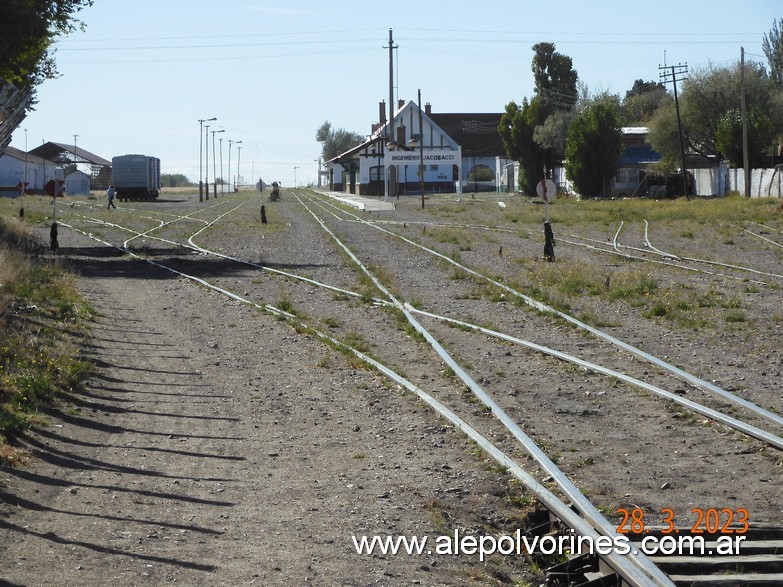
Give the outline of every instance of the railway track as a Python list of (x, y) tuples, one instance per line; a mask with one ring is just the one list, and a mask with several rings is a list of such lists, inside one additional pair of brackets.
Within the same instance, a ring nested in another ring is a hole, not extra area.
[[(617, 536), (617, 528), (583, 494), (540, 445), (548, 444), (540, 431), (527, 434), (522, 427), (535, 430), (536, 414), (528, 414), (506, 381), (494, 386), (490, 379), (505, 379), (497, 370), (489, 377), (484, 365), (510, 353), (508, 344), (527, 344), (536, 354), (525, 356), (526, 364), (543, 373), (545, 381), (575, 381), (573, 367), (560, 366), (567, 361), (590, 375), (585, 381), (591, 389), (607, 386), (602, 377), (625, 377), (624, 384), (642, 380), (629, 373), (628, 357), (616, 347), (647, 360), (651, 355), (616, 343), (614, 337), (603, 338), (611, 345), (589, 343), (572, 333), (572, 326), (585, 324), (532, 299), (493, 278), (431, 248), (394, 233), (372, 238), (379, 228), (309, 192), (297, 196), (311, 218), (303, 220), (293, 209), (288, 211), (293, 222), (304, 222), (312, 243), (299, 242), (288, 263), (272, 263), (249, 259), (243, 253), (240, 233), (228, 249), (218, 250), (210, 244), (211, 234), (222, 231), (257, 202), (226, 200), (165, 221), (153, 214), (109, 221), (81, 210), (64, 219), (66, 225), (127, 252), (138, 246), (133, 254), (177, 274), (292, 321), (356, 355), (413, 392), (466, 433), (527, 486), (566, 525), (583, 535)], [(754, 450), (780, 450), (780, 416), (679, 368), (669, 369), (665, 360), (652, 366), (633, 366), (633, 374), (665, 383), (647, 385), (664, 391), (665, 386), (681, 391), (684, 379), (689, 394), (699, 391), (712, 403), (717, 389), (719, 406), (729, 401), (748, 414), (738, 417), (726, 414), (722, 424), (737, 423), (764, 445)], [(565, 358), (575, 356), (562, 352), (557, 364), (529, 339), (478, 326), (480, 316), (530, 333), (553, 328), (578, 340), (569, 346), (590, 352), (595, 361), (578, 363)], [(588, 580), (612, 581), (612, 576), (630, 584), (673, 584), (648, 558), (611, 555), (602, 560), (612, 570), (584, 576)], [(352, 328), (363, 329), (374, 355), (386, 350), (377, 360), (350, 343), (318, 327), (331, 317), (323, 311), (337, 314)], [(248, 276), (215, 279), (204, 274), (202, 264), (192, 259), (210, 256), (250, 269)], [(283, 281), (270, 288), (284, 287), (293, 300), (285, 304), (264, 303), (271, 285), (256, 283), (259, 268)], [(477, 285), (478, 280), (488, 281), (501, 302), (460, 296)], [(454, 389), (464, 386), (487, 407), (479, 411)], [(372, 253), (378, 246), (389, 252), (401, 239), (404, 249), (379, 259)], [(470, 275), (471, 279), (449, 279), (445, 263)], [(435, 306), (462, 319), (435, 314), (413, 306)], [(301, 262), (317, 250), (331, 263)], [(165, 255), (155, 255), (145, 240), (169, 247)], [(449, 291), (435, 300), (427, 295), (426, 287)], [(387, 352), (391, 348), (417, 358), (409, 362)], [(722, 411), (704, 406), (708, 417), (718, 422)], [(532, 465), (553, 490), (525, 471)], [(556, 316), (572, 325), (553, 324), (546, 314)], [(391, 341), (391, 345), (376, 343), (379, 331)], [(403, 316), (415, 333), (390, 317)], [(436, 326), (446, 318), (460, 329)], [(505, 429), (487, 421), (489, 414), (496, 416)], [(412, 382), (416, 377), (424, 381), (433, 393)], [(630, 405), (644, 403), (637, 397), (622, 399)], [(345, 275), (349, 265), (359, 267), (360, 273)], [(507, 337), (499, 342), (488, 342), (496, 333)], [(183, 224), (198, 225), (174, 235)], [(510, 305), (512, 296), (527, 303)], [(681, 394), (670, 392), (669, 401), (677, 400)], [(116, 236), (123, 233), (130, 235), (119, 243)], [(644, 410), (655, 408), (655, 402), (647, 403)], [(422, 339), (429, 343), (430, 349), (422, 349)], [(600, 332), (588, 326), (587, 331), (595, 335)], [(518, 456), (521, 444), (527, 456)], [(98, 228), (101, 235), (84, 228)], [(579, 429), (591, 424), (579, 421)]]

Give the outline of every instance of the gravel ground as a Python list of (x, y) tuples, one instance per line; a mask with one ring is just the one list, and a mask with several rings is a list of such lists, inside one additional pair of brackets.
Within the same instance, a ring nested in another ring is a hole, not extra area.
[[(411, 395), (305, 331), (150, 264), (119, 255), (80, 234), (62, 228), (59, 253), (79, 274), (80, 288), (102, 313), (85, 348), (98, 367), (85, 392), (51, 413), (51, 425), (23, 438), (34, 457), (25, 467), (1, 472), (0, 575), (11, 584), (151, 585), (176, 583), (191, 585), (494, 585), (542, 582), (543, 576), (527, 557), (357, 555), (352, 535), (439, 535), (459, 532), (499, 535), (530, 527), (533, 507), (517, 483), (480, 453), (473, 444)], [(641, 507), (650, 523), (660, 523), (662, 509), (671, 507), (683, 528), (695, 523), (691, 508), (746, 508), (752, 522), (780, 523), (783, 463), (780, 451), (612, 379), (505, 342), (423, 318), (422, 322), (473, 377), (615, 522), (617, 507)], [(382, 226), (525, 291), (555, 302), (556, 286), (542, 286), (581, 268), (615, 281), (641, 271), (677, 300), (701, 300), (681, 309), (690, 321), (650, 317), (646, 304), (584, 292), (567, 299), (572, 315), (587, 317), (614, 336), (766, 407), (781, 412), (781, 278), (741, 273), (739, 279), (626, 259), (579, 245), (607, 247), (618, 226), (597, 222), (555, 226), (558, 261), (542, 261), (541, 207), (515, 200), (505, 211), (491, 197), (454, 201), (453, 197), (431, 198), (422, 212), (419, 200), (398, 200), (396, 212), (362, 214), (363, 220), (396, 222)], [(61, 212), (61, 220), (118, 245), (131, 234), (86, 219), (94, 217), (147, 231), (178, 214), (196, 214), (165, 229), (166, 239), (181, 241), (221, 213), (229, 214), (194, 238), (197, 245), (256, 264), (248, 265), (188, 252), (148, 236), (129, 245), (157, 262), (201, 277), (258, 304), (271, 304), (379, 359), (451, 407), (537, 476), (541, 472), (426, 344), (399, 320), (399, 315), (368, 301), (379, 293), (289, 191), (278, 203), (265, 202), (269, 225), (259, 224), (259, 200), (240, 195), (206, 204), (190, 195), (152, 204), (129, 203), (110, 213), (89, 201)], [(424, 310), (476, 323), (617, 369), (718, 409), (727, 404), (551, 317), (534, 311), (506, 292), (341, 213), (339, 218), (306, 202), (396, 296)], [(781, 249), (766, 245), (739, 226), (685, 233), (683, 227), (652, 223), (649, 235), (654, 246), (677, 255), (711, 259), (781, 274)], [(259, 264), (364, 294), (357, 299), (258, 268)], [(640, 221), (623, 227), (620, 242), (643, 249), (644, 225)], [(783, 217), (756, 231), (783, 243)], [(732, 407), (732, 413), (780, 435), (782, 431)], [(501, 226), (504, 231), (454, 227), (455, 223)], [(523, 221), (508, 222), (510, 211), (519, 212)], [(704, 266), (723, 275), (730, 269)]]

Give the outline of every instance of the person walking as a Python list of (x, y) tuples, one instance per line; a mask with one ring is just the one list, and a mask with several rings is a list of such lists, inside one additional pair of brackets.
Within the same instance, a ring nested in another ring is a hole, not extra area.
[(114, 203), (114, 199), (116, 194), (114, 186), (110, 185), (106, 192), (108, 201), (107, 209), (114, 208), (116, 209), (116, 205)]

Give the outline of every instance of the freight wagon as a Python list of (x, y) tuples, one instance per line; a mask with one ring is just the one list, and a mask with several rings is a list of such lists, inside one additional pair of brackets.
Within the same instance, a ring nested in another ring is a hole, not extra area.
[(146, 200), (158, 198), (161, 189), (160, 176), (160, 160), (155, 157), (135, 154), (112, 157), (112, 170), (113, 184), (119, 201), (126, 201), (130, 199), (141, 199)]

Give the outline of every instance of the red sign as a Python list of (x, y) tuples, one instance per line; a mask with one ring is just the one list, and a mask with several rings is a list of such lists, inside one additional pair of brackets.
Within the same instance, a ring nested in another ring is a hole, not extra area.
[(64, 181), (58, 180), (51, 180), (44, 185), (46, 193), (52, 197), (63, 197), (64, 185), (65, 185)]

